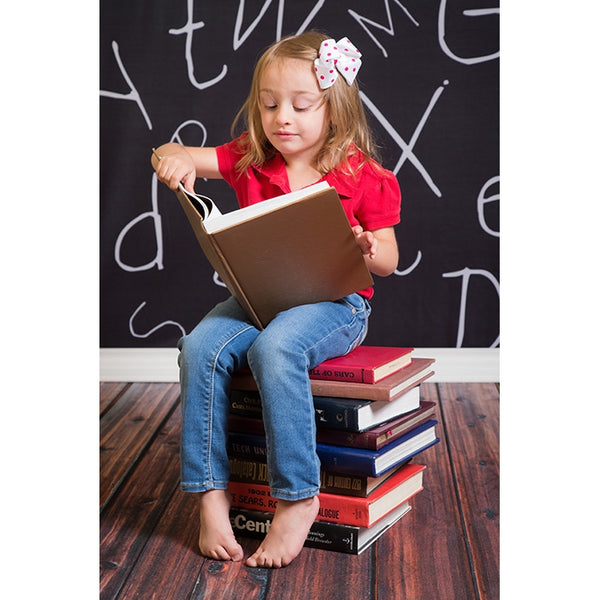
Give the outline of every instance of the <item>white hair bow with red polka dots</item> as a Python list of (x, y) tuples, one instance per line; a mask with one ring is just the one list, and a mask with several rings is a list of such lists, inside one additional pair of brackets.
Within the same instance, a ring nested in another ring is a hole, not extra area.
[(361, 54), (348, 38), (344, 37), (337, 42), (333, 39), (326, 40), (321, 43), (319, 51), (319, 57), (314, 60), (314, 67), (319, 84), (322, 89), (326, 89), (333, 85), (337, 78), (340, 72), (348, 84), (352, 84), (362, 63), (361, 60)]

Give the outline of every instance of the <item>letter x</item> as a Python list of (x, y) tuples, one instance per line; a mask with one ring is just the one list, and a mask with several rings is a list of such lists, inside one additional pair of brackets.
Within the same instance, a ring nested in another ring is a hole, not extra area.
[(427, 184), (437, 197), (441, 197), (442, 193), (433, 181), (431, 177), (414, 153), (413, 149), (420, 134), (432, 110), (444, 89), (449, 82), (445, 80), (442, 86), (438, 87), (434, 93), (409, 142), (407, 144), (391, 124), (368, 97), (361, 90), (360, 95), (365, 104), (382, 125), (397, 145), (402, 149), (402, 153), (398, 161), (392, 170), (396, 175), (404, 163), (407, 159), (412, 163), (422, 176)]

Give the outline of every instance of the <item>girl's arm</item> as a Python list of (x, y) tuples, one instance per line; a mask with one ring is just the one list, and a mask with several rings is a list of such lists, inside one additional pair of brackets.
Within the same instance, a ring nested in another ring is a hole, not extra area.
[(398, 249), (394, 227), (388, 227), (370, 231), (364, 231), (361, 226), (354, 226), (353, 231), (357, 242), (361, 248), (366, 263), (371, 273), (382, 277), (390, 275), (394, 272), (397, 267), (399, 258)]
[(151, 163), (157, 174), (158, 179), (167, 185), (170, 189), (175, 190), (181, 182), (187, 190), (193, 192), (194, 181), (198, 177), (213, 179), (222, 178), (218, 168), (216, 149), (208, 147), (185, 147), (175, 143), (167, 143), (157, 148), (151, 159)]

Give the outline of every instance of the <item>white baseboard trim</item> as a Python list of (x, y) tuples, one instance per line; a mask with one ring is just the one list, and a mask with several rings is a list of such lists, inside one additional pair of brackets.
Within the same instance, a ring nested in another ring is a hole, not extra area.
[[(109, 382), (178, 382), (177, 348), (148, 348), (140, 349), (118, 348), (100, 348), (100, 381)], [(500, 382), (499, 349), (477, 348), (415, 348), (413, 356), (435, 358), (435, 375), (428, 381), (435, 382)]]

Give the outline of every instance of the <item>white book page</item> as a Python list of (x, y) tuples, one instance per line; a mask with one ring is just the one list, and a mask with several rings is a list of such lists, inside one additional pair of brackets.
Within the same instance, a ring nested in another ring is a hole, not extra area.
[(204, 227), (208, 233), (213, 233), (224, 229), (232, 225), (246, 221), (285, 205), (290, 204), (304, 197), (329, 188), (331, 186), (325, 181), (323, 181), (290, 193), (270, 199), (265, 200), (237, 210), (224, 214), (218, 214), (211, 212), (208, 219), (204, 223)]
[(209, 198), (200, 194), (192, 193), (186, 190), (180, 182), (179, 187), (180, 191), (184, 193), (190, 200), (200, 215), (204, 223), (211, 218), (215, 218), (221, 216), (221, 212), (213, 201)]

